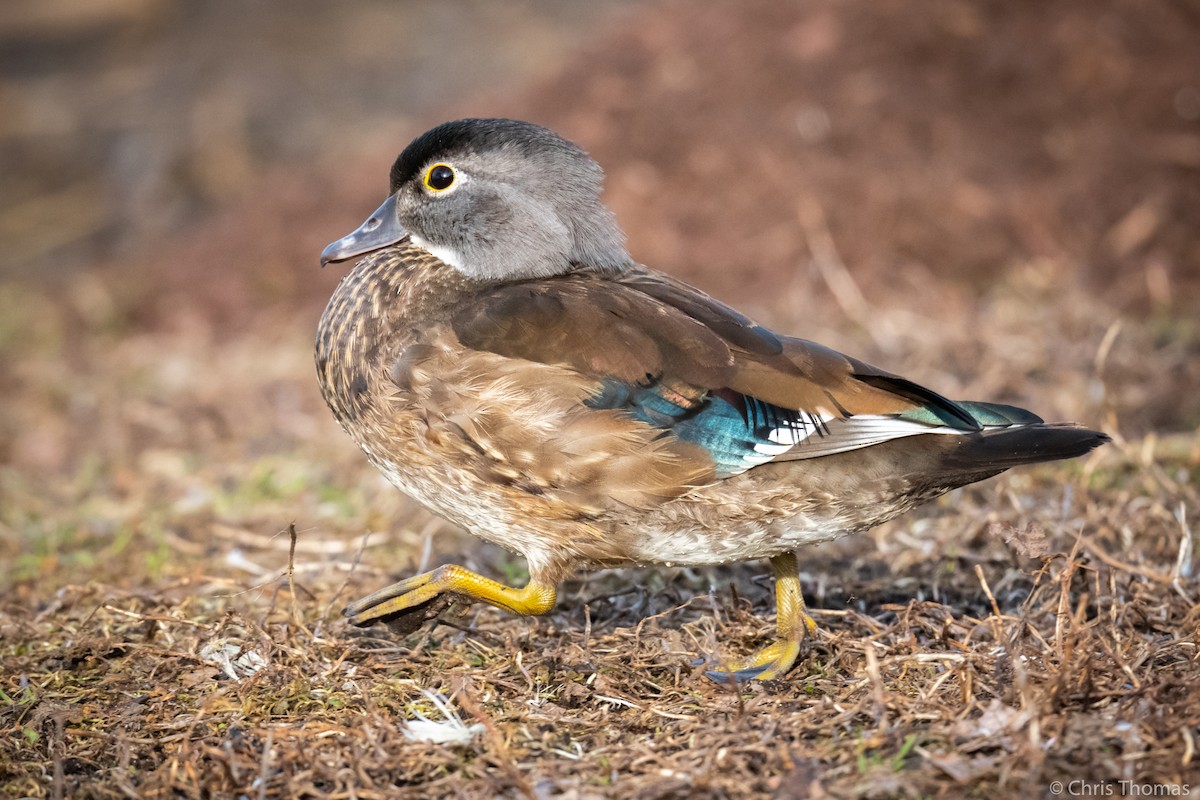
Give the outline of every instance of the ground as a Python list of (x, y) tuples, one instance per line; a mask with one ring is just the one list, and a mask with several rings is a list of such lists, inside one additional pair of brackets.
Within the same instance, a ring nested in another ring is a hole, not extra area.
[[(6, 46), (4, 96), (20, 101), (0, 132), (13, 189), (0, 214), (7, 254), (0, 308), (0, 795), (19, 797), (893, 797), (1124, 796), (1200, 791), (1196, 519), (1200, 489), (1200, 79), (1200, 13), (1188, 3), (777, 2), (665, 0), (562, 23), (579, 38), (547, 48), (517, 82), (474, 92), (457, 83), (359, 123), (308, 109), (291, 154), (263, 145), (290, 139), (257, 119), (253, 61), (184, 116), (196, 124), (231, 95), (243, 110), (209, 139), (185, 130), (178, 163), (141, 203), (110, 202), (102, 192), (128, 190), (129, 157), (74, 162), (83, 191), (30, 176), (51, 150), (105, 154), (86, 123), (48, 135), (40, 96), (153, 84), (143, 63), (50, 80)], [(379, 204), (393, 152), (430, 123), (463, 114), (503, 114), (542, 121), (581, 142), (608, 169), (608, 196), (638, 258), (696, 283), (778, 329), (822, 341), (960, 398), (1002, 400), (1105, 428), (1116, 441), (1083, 460), (1024, 469), (965, 489), (872, 532), (800, 553), (805, 585), (819, 631), (786, 679), (727, 688), (705, 680), (697, 656), (751, 652), (772, 632), (769, 570), (763, 563), (708, 570), (620, 570), (571, 580), (551, 616), (516, 620), (487, 607), (452, 608), (416, 634), (347, 628), (338, 613), (345, 601), (426, 566), (451, 561), (520, 583), (521, 559), (480, 543), (411, 504), (374, 473), (321, 404), (310, 357), (313, 328), (341, 268), (317, 269), (316, 254)], [(104, 46), (177, 30), (163, 3), (110, 1), (92, 18), (22, 22), (21, 35), (84, 61)], [(394, 51), (374, 16), (328, 38), (369, 41), (373, 60)], [(296, 60), (290, 98), (322, 87)], [(267, 43), (304, 50), (317, 40), (285, 29)], [(543, 31), (558, 31), (534, 3), (518, 6)]]

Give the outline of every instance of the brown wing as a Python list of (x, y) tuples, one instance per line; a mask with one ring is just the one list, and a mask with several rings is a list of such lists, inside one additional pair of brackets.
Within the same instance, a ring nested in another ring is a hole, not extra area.
[(683, 383), (701, 387), (727, 386), (736, 372), (734, 355), (725, 339), (702, 322), (629, 287), (588, 276), (572, 276), (500, 287), (473, 301), (454, 318), (453, 327), (463, 345), (474, 349), (546, 364), (567, 365), (594, 379), (611, 378), (632, 384), (669, 373)]
[(698, 290), (660, 274), (643, 269), (617, 279), (587, 272), (498, 288), (460, 312), (452, 326), (465, 346), (537, 363), (566, 365), (601, 382), (607, 379), (633, 384), (658, 381), (689, 394), (728, 390), (784, 409), (803, 411), (824, 419), (844, 419), (858, 415), (903, 415), (919, 410), (954, 428), (977, 430), (979, 424), (961, 407), (916, 384), (815, 343), (778, 336)]
[[(488, 484), (506, 484), (523, 489), (530, 502), (545, 505), (535, 513), (587, 516), (616, 502), (644, 508), (771, 460), (813, 458), (931, 430), (978, 429), (968, 413), (919, 386), (812, 343), (780, 337), (691, 287), (646, 271), (619, 278), (585, 273), (494, 287), (470, 299), (444, 324), (428, 329), (426, 339), (402, 352), (391, 367), (392, 382), (423, 409), (428, 445), (444, 458), (473, 471)], [(920, 411), (920, 422), (903, 417)]]

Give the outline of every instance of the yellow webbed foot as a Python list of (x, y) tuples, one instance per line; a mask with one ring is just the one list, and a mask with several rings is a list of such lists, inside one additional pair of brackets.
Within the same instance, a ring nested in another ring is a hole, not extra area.
[(445, 593), (454, 594), (472, 601), (480, 601), (522, 615), (540, 615), (550, 612), (556, 601), (556, 586), (532, 580), (521, 589), (510, 587), (454, 564), (448, 564), (431, 571), (408, 578), (373, 593), (347, 606), (342, 612), (352, 624), (360, 626), (415, 609)]
[(706, 676), (719, 683), (741, 682), (755, 679), (762, 680), (770, 680), (781, 676), (793, 666), (800, 650), (800, 641), (777, 640), (745, 658), (731, 660), (722, 665), (721, 669), (705, 671)]
[(774, 679), (782, 676), (793, 666), (798, 656), (801, 644), (806, 636), (817, 632), (818, 625), (807, 612), (800, 586), (797, 563), (794, 553), (788, 552), (771, 558), (776, 583), (777, 623), (777, 640), (746, 658), (731, 660), (722, 669), (706, 671), (707, 677), (719, 683)]

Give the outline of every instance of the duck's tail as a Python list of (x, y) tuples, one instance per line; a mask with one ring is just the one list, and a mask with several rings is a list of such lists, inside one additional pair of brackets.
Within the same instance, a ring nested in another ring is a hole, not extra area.
[[(1105, 433), (1070, 423), (1049, 423), (1022, 420), (1004, 423), (989, 420), (987, 415), (980, 413), (982, 404), (963, 404), (985, 424), (983, 430), (973, 434), (944, 438), (939, 467), (946, 472), (963, 474), (980, 473), (993, 474), (1016, 466), (1079, 457), (1112, 440)], [(1009, 408), (987, 404), (994, 415)]]

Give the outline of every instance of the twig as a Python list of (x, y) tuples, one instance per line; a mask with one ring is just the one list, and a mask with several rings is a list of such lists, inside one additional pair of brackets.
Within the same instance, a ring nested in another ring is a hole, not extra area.
[(328, 618), (330, 612), (335, 604), (348, 586), (351, 579), (356, 569), (360, 563), (366, 548), (371, 534), (369, 532), (361, 537), (359, 547), (344, 580), (332, 596), (322, 615), (322, 619)]
[(291, 521), (288, 526), (289, 542), (287, 569), (287, 578), (290, 597), (290, 605), (293, 625), (299, 625), (299, 612), (296, 601), (295, 583), (294, 578), (297, 537), (295, 522)]
[(212, 630), (211, 624), (161, 615), (144, 614), (124, 609), (106, 603), (99, 606), (104, 610), (141, 621), (151, 621), (178, 624), (189, 626), (203, 630)]
[(462, 709), (475, 718), (484, 728), (486, 737), (491, 745), (496, 762), (521, 793), (532, 800), (537, 796), (528, 780), (520, 771), (504, 739), (492, 718), (484, 710), (482, 706), (473, 696), (468, 679), (464, 678), (453, 681), (452, 697)]
[[(265, 536), (243, 528), (218, 523), (214, 523), (209, 529), (210, 533), (217, 538), (235, 542), (240, 546), (260, 550), (281, 550), (284, 544), (278, 541), (278, 532), (269, 536)], [(295, 546), (298, 551), (316, 555), (335, 555), (345, 552), (348, 545), (365, 547), (367, 539), (372, 535), (368, 532), (348, 542), (342, 539), (315, 539), (307, 538)]]
[[(1190, 578), (1192, 574), (1194, 549), (1193, 535), (1186, 518), (1186, 507), (1183, 501), (1180, 501), (1174, 515), (1180, 527), (1181, 535), (1180, 544), (1176, 562), (1171, 574), (1173, 585), (1182, 595), (1182, 589), (1180, 585), (1180, 578)], [(1184, 594), (1184, 599), (1188, 599)]]
[(879, 338), (871, 323), (874, 316), (865, 297), (849, 272), (839, 254), (825, 219), (824, 212), (817, 202), (809, 200), (800, 206), (799, 215), (813, 262), (838, 304), (846, 315), (872, 334), (873, 338)]
[(61, 712), (54, 717), (54, 737), (51, 745), (53, 765), (52, 797), (56, 800), (62, 800), (64, 796), (64, 788), (65, 780), (63, 759), (64, 741), (64, 725), (63, 716)]
[(875, 642), (868, 639), (864, 644), (864, 650), (866, 662), (865, 670), (872, 687), (878, 722), (878, 726), (881, 731), (886, 728), (887, 714), (887, 697), (880, 670), (878, 658), (874, 651)]
[(995, 641), (999, 644), (1001, 640), (1002, 632), (1003, 616), (1000, 611), (998, 604), (990, 587), (985, 577), (983, 569), (980, 564), (975, 564), (975, 570), (976, 574), (982, 588), (991, 605), (993, 613), (993, 634)]
[(1102, 562), (1115, 569), (1140, 576), (1157, 583), (1168, 586), (1172, 585), (1175, 580), (1171, 575), (1160, 573), (1147, 568), (1121, 561), (1103, 550), (1094, 540), (1080, 533), (1079, 539), (1087, 548), (1089, 552)]
[(1103, 392), (1102, 405), (1106, 421), (1105, 429), (1112, 435), (1119, 448), (1124, 444), (1124, 439), (1120, 434), (1117, 410), (1114, 394), (1110, 389), (1105, 375), (1107, 362), (1112, 349), (1121, 331), (1122, 325), (1121, 320), (1117, 319), (1108, 328), (1097, 350), (1094, 360), (1094, 372), (1099, 380)]
[(1074, 574), (1078, 567), (1078, 563), (1076, 559), (1079, 549), (1085, 538), (1081, 530), (1077, 537), (1064, 569), (1060, 574), (1060, 592), (1055, 617), (1055, 652), (1060, 661), (1064, 658), (1064, 649), (1063, 634), (1065, 626), (1064, 621), (1069, 618), (1069, 608), (1068, 601), (1070, 584)]
[(268, 728), (265, 742), (263, 748), (263, 753), (260, 765), (259, 781), (259, 790), (258, 794), (259, 800), (266, 800), (272, 756), (273, 742), (273, 728)]

